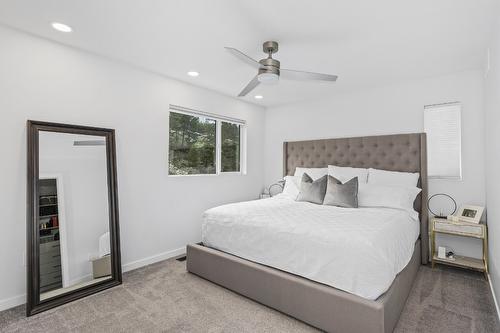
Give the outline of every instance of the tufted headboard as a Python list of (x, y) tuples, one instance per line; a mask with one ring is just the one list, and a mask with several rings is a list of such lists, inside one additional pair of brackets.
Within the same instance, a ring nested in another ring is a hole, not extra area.
[(422, 255), (422, 264), (427, 264), (429, 252), (428, 225), (427, 200), (428, 193), (427, 184), (426, 136), (423, 132), (413, 134), (403, 134), (346, 138), (312, 140), (306, 141), (284, 142), (283, 151), (283, 159), (284, 175), (293, 175), (296, 167), (325, 167), (332, 165), (365, 168), (374, 168), (393, 171), (412, 172), (420, 172), (420, 178), (418, 186), (422, 189), (414, 204), (415, 210), (419, 212), (421, 225), (420, 232)]

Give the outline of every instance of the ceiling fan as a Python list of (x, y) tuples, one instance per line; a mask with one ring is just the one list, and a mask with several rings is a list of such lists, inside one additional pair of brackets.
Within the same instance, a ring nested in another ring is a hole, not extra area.
[(271, 56), (278, 51), (278, 43), (275, 41), (267, 41), (263, 43), (263, 52), (269, 55), (268, 57), (257, 61), (237, 49), (230, 47), (226, 47), (224, 48), (239, 59), (258, 70), (258, 73), (239, 94), (238, 97), (246, 96), (251, 91), (261, 83), (266, 84), (270, 84), (277, 83), (280, 77), (292, 80), (309, 80), (332, 81), (336, 81), (338, 77), (334, 75), (301, 71), (280, 68), (280, 62)]

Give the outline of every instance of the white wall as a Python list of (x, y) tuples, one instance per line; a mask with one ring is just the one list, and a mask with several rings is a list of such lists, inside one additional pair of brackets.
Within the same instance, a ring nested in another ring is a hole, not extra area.
[[(485, 205), (484, 148), (484, 140), (483, 84), (482, 73), (478, 71), (469, 71), (452, 75), (410, 82), (353, 93), (336, 95), (317, 101), (273, 108), (269, 109), (266, 114), (266, 183), (270, 184), (282, 176), (282, 145), (283, 141), (358, 136), (419, 132), (423, 132), (423, 105), (446, 102), (457, 101), (462, 102), (462, 151), (463, 181), (429, 180), (429, 194), (444, 192), (453, 196), (458, 202)], [(448, 245), (458, 252), (477, 257), (481, 257), (481, 242), (445, 237), (439, 240), (440, 244)]]
[[(0, 243), (0, 309), (24, 302), (25, 284), (25, 270), (23, 259), (25, 251), (26, 133), (26, 120), (29, 119), (112, 128), (116, 129), (117, 149), (117, 161), (122, 259), (126, 269), (147, 263), (144, 259), (154, 260), (181, 253), (186, 244), (201, 240), (201, 214), (205, 209), (227, 202), (257, 198), (262, 188), (263, 180), (264, 109), (216, 93), (119, 64), (54, 43), (0, 27), (0, 111), (1, 115), (0, 166), (2, 177), (0, 199), (2, 215), (0, 226), (5, 236)], [(168, 120), (168, 107), (170, 103), (248, 120), (248, 153), (247, 176), (235, 176), (167, 177)]]
[(500, 68), (500, 18), (495, 28), (494, 35), (490, 44), (490, 69), (485, 80), (485, 141), (486, 145), (485, 158), (486, 176), (487, 180), (486, 187), (487, 211), (488, 220), (489, 238), (490, 270), (491, 282), (495, 291), (497, 300), (500, 300), (500, 171)]
[(59, 213), (61, 253), (63, 272), (63, 288), (92, 279), (92, 264), (88, 257), (99, 257), (99, 237), (109, 231), (109, 211), (107, 173), (106, 146), (74, 146), (73, 141), (78, 140), (97, 140), (104, 141), (104, 137), (78, 135), (66, 133), (48, 132), (39, 132), (39, 175), (49, 175), (61, 177), (57, 182), (62, 184), (62, 189), (58, 188)]

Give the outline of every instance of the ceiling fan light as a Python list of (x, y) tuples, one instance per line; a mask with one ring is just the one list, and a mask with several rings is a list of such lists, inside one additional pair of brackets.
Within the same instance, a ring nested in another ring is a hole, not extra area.
[(262, 73), (258, 75), (258, 81), (263, 84), (276, 84), (279, 80), (279, 75), (278, 75), (275, 73)]

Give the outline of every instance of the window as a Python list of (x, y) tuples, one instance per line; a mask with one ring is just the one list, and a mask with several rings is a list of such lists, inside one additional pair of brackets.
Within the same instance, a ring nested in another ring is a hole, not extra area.
[(238, 124), (230, 123), (222, 121), (221, 124), (221, 172), (240, 172), (240, 125)]
[(424, 130), (427, 134), (428, 168), (428, 174), (429, 178), (454, 179), (460, 180), (462, 176), (461, 163), (461, 104), (457, 102), (435, 105), (424, 106)]
[(244, 121), (215, 115), (171, 105), (169, 119), (169, 175), (213, 175), (223, 173), (242, 173), (242, 149)]

